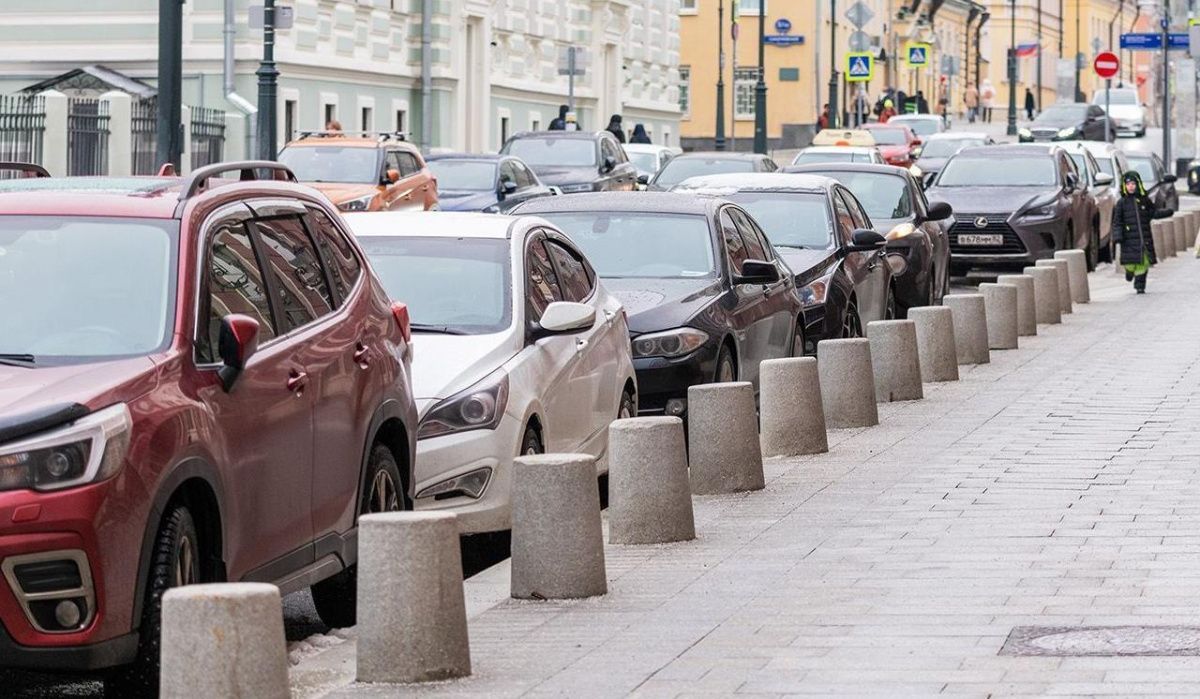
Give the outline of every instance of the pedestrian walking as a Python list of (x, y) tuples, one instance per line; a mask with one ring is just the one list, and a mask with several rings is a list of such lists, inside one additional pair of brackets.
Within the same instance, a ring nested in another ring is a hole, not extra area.
[(922, 90), (917, 90), (915, 101), (916, 107), (916, 113), (921, 114), (929, 114), (930, 111), (928, 102)]
[(651, 144), (652, 142), (645, 128), (644, 124), (638, 122), (635, 126), (629, 142), (632, 144)]
[(974, 123), (976, 119), (979, 105), (979, 92), (977, 88), (969, 85), (964, 94), (964, 104), (966, 108), (969, 122)]
[(1132, 281), (1137, 294), (1145, 294), (1147, 275), (1150, 267), (1158, 262), (1151, 232), (1152, 219), (1170, 217), (1174, 212), (1170, 209), (1158, 209), (1147, 195), (1141, 179), (1136, 171), (1128, 171), (1122, 177), (1122, 195), (1114, 210), (1112, 237), (1113, 242), (1120, 245), (1120, 263), (1124, 266), (1126, 281)]
[(991, 123), (996, 92), (990, 80), (984, 79), (980, 92), (980, 96), (983, 118), (982, 120), (987, 123)]
[(549, 130), (566, 130), (567, 116), (569, 109), (568, 105), (560, 105), (558, 116), (549, 123)]
[(622, 144), (626, 143), (626, 139), (622, 125), (622, 117), (618, 113), (611, 116), (610, 121), (606, 129), (609, 132)]
[(1031, 89), (1027, 87), (1025, 92), (1024, 103), (1024, 108), (1026, 112), (1028, 120), (1032, 121), (1034, 117), (1034, 113), (1036, 106), (1035, 99)]
[(883, 103), (883, 107), (878, 118), (880, 123), (886, 123), (897, 114), (892, 99), (885, 99)]
[(829, 128), (830, 122), (830, 113), (829, 104), (825, 103), (823, 106), (822, 112), (819, 117), (817, 123), (817, 128), (818, 132)]

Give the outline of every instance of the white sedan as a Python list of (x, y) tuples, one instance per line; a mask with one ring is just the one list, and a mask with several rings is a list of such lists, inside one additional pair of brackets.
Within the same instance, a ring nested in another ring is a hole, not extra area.
[(564, 234), (540, 218), (471, 214), (429, 213), (366, 213), (345, 216), (390, 296), (409, 305), (413, 334), (412, 378), (420, 420), (414, 487), (416, 509), (445, 509), (457, 513), (462, 534), (505, 530), (511, 527), (510, 488), (512, 459), (519, 455), (545, 452), (590, 454), (598, 457), (598, 472), (606, 472), (607, 427), (614, 418), (636, 416), (636, 385), (625, 312), (620, 302), (604, 289), (583, 254)]

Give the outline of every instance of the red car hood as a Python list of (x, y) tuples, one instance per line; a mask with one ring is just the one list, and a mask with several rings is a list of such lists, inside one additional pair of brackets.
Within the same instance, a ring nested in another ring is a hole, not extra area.
[(30, 368), (0, 365), (0, 418), (14, 417), (51, 406), (78, 403), (93, 409), (98, 409), (117, 402), (130, 401), (153, 389), (158, 381), (155, 363), (145, 356), (104, 362), (62, 366), (49, 366)]

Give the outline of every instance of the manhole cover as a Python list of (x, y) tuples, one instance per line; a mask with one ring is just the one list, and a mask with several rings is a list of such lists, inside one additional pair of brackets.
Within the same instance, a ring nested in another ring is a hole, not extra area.
[(1115, 626), (1111, 627), (1014, 627), (1000, 651), (1000, 655), (1029, 656), (1187, 656), (1200, 655), (1200, 627), (1172, 626)]

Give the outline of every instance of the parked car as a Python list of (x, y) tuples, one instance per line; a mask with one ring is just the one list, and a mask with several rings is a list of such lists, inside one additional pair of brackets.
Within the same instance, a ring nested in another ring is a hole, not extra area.
[(1019, 142), (1086, 140), (1105, 141), (1107, 136), (1105, 122), (1108, 118), (1100, 107), (1083, 103), (1061, 103), (1047, 107), (1026, 127), (1018, 129)]
[(773, 246), (791, 270), (802, 302), (804, 323), (803, 346), (806, 354), (816, 354), (823, 339), (863, 336), (867, 322), (896, 318), (896, 299), (890, 264), (885, 263), (884, 237), (873, 230), (870, 219), (849, 190), (832, 179), (816, 175), (780, 174), (774, 175), (740, 176), (723, 175), (695, 178), (682, 183), (675, 191), (722, 197), (741, 205), (763, 228)]
[(292, 170), (300, 181), (322, 192), (342, 211), (432, 210), (438, 208), (437, 182), (427, 166), (419, 150), (397, 133), (340, 132), (304, 132), (300, 138), (289, 143), (280, 151), (278, 159)]
[(927, 186), (941, 169), (949, 158), (963, 148), (990, 145), (994, 144), (992, 137), (983, 132), (964, 132), (950, 131), (931, 135), (925, 138), (922, 145), (918, 149), (918, 155), (915, 163), (921, 171), (923, 185)]
[(903, 114), (892, 117), (886, 123), (890, 125), (903, 125), (909, 127), (919, 138), (924, 139), (935, 134), (944, 132), (948, 130), (945, 120), (940, 116), (932, 114)]
[(788, 168), (784, 168), (784, 172), (792, 172), (792, 168), (822, 163), (858, 163), (885, 164), (884, 159), (876, 146), (810, 146), (799, 151)]
[(110, 695), (131, 697), (157, 694), (160, 598), (171, 587), (202, 582), (251, 581), (274, 583), (284, 595), (310, 587), (318, 614), (331, 627), (355, 623), (358, 515), (409, 507), (417, 418), (409, 381), (410, 331), (406, 306), (389, 300), (332, 205), (316, 190), (296, 185), (292, 172), (278, 163), (234, 162), (201, 167), (187, 177), (27, 178), (0, 181), (0, 297), (22, 299), (0, 307), (0, 512), (5, 512), (0, 543), (0, 667), (66, 671), (105, 671)]
[(1111, 238), (1113, 213), (1120, 194), (1114, 186), (1115, 178), (1103, 171), (1098, 160), (1088, 148), (1084, 147), (1083, 142), (1066, 143), (1066, 149), (1073, 161), (1079, 173), (1081, 182), (1086, 189), (1092, 204), (1089, 215), (1092, 221), (1092, 229), (1095, 239), (1087, 257), (1089, 271), (1094, 270), (1099, 261), (1111, 262), (1113, 245)]
[(444, 211), (481, 211), (487, 213), (502, 213), (527, 199), (554, 195), (555, 191), (542, 183), (534, 172), (518, 158), (510, 156), (483, 154), (431, 154), (427, 164), (439, 183), (439, 208)]
[(624, 149), (628, 157), (637, 170), (637, 177), (639, 185), (646, 186), (653, 177), (673, 158), (682, 153), (681, 149), (666, 146), (649, 144), (624, 144)]
[(769, 156), (751, 153), (727, 152), (695, 152), (677, 156), (667, 163), (649, 183), (648, 188), (653, 191), (665, 191), (688, 178), (708, 174), (774, 172), (778, 170), (777, 165)]
[(811, 142), (811, 146), (843, 146), (866, 147), (876, 146), (876, 142), (872, 133), (865, 129), (841, 129), (825, 128), (815, 134)]
[(897, 317), (906, 317), (908, 308), (938, 304), (949, 291), (950, 256), (948, 234), (953, 210), (944, 202), (929, 204), (918, 179), (905, 169), (889, 166), (854, 164), (835, 164), (800, 168), (795, 171), (824, 175), (838, 181), (849, 189), (879, 232), (885, 234), (888, 252), (904, 255), (906, 271), (894, 277)]
[(1002, 145), (964, 149), (950, 159), (927, 192), (930, 201), (943, 201), (953, 206), (955, 221), (950, 231), (952, 275), (962, 275), (973, 267), (1000, 269), (1020, 268), (1040, 259), (1051, 257), (1056, 250), (1088, 247), (1094, 241), (1088, 211), (1087, 192), (1065, 150), (1058, 145)]
[(455, 511), (462, 534), (510, 529), (512, 460), (519, 455), (545, 452), (593, 454), (606, 472), (607, 427), (613, 419), (636, 416), (637, 394), (625, 313), (620, 302), (609, 293), (577, 246), (545, 221), (531, 217), (499, 217), (476, 214), (424, 214), (354, 215), (346, 218), (391, 297), (409, 302), (415, 346), (412, 377), (420, 417), (414, 490), (416, 508)]
[(595, 132), (573, 131), (539, 131), (517, 133), (504, 144), (500, 153), (517, 157), (533, 169), (543, 183), (557, 187), (564, 193), (573, 193), (599, 191), (630, 191), (635, 189), (637, 177), (636, 169), (615, 137), (606, 131)]
[(922, 142), (907, 126), (890, 124), (871, 123), (862, 127), (870, 132), (876, 141), (877, 147), (885, 162), (890, 165), (907, 168), (914, 164), (915, 154)]
[(1106, 114), (1112, 119), (1117, 136), (1126, 135), (1140, 138), (1146, 135), (1146, 125), (1149, 121), (1146, 107), (1141, 103), (1137, 89), (1133, 88), (1112, 88), (1107, 90), (1103, 89), (1098, 90), (1094, 93), (1092, 104), (1104, 110), (1107, 104)]
[(1192, 194), (1200, 194), (1200, 160), (1194, 160), (1188, 163), (1187, 183), (1188, 191)]
[(1136, 152), (1130, 152), (1125, 155), (1130, 167), (1139, 173), (1148, 194), (1155, 203), (1157, 208), (1169, 208), (1174, 211), (1179, 211), (1179, 198), (1175, 183), (1177, 179), (1176, 175), (1167, 171), (1159, 155), (1154, 153)]
[(791, 274), (745, 209), (725, 200), (674, 193), (650, 192), (636, 195), (600, 194), (534, 200), (516, 209), (520, 214), (540, 215), (568, 234), (588, 257), (605, 285), (623, 302), (628, 313), (641, 414), (686, 415), (688, 386), (716, 381), (745, 380), (757, 387), (760, 361), (803, 353), (802, 306)]

